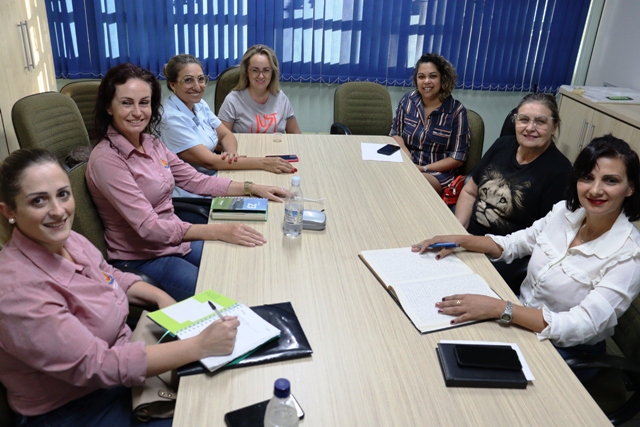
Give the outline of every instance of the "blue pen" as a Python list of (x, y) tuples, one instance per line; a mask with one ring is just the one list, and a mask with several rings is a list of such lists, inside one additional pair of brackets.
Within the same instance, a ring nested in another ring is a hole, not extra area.
[(451, 242), (444, 242), (442, 243), (435, 243), (428, 246), (429, 249), (443, 249), (441, 248), (448, 249), (455, 248), (460, 246), (459, 243)]

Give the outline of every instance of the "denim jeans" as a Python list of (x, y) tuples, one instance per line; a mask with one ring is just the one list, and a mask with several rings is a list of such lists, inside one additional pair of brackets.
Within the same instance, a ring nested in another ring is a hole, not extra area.
[(111, 263), (116, 267), (123, 266), (136, 269), (148, 275), (159, 283), (161, 288), (177, 301), (180, 301), (194, 295), (198, 274), (203, 245), (204, 241), (193, 241), (191, 244), (191, 252), (184, 256), (164, 256), (148, 260), (122, 261), (115, 260)]
[(61, 407), (43, 415), (28, 417), (18, 416), (18, 427), (115, 427), (140, 427), (144, 426), (151, 427), (171, 427), (172, 419), (153, 420), (146, 423), (138, 421), (133, 415), (132, 406), (131, 390), (123, 386), (113, 388), (101, 389), (66, 404)]

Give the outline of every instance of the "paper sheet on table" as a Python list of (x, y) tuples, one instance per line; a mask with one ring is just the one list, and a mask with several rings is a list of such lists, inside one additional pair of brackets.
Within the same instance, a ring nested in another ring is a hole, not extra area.
[(480, 345), (508, 345), (512, 347), (517, 353), (522, 366), (523, 372), (527, 381), (532, 381), (535, 379), (518, 345), (514, 343), (496, 342), (481, 341), (463, 340), (440, 340), (440, 343), (447, 344), (457, 344)]
[(400, 150), (389, 156), (377, 153), (377, 151), (386, 144), (380, 144), (363, 142), (361, 143), (362, 155), (362, 159), (364, 160), (390, 162), (403, 162), (402, 155)]

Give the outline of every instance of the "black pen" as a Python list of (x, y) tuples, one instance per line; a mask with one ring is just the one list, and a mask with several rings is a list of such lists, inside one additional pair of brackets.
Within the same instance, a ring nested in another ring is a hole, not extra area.
[(442, 243), (435, 243), (428, 246), (429, 249), (439, 249), (443, 248), (448, 249), (455, 248), (460, 246), (459, 243), (451, 242), (444, 242)]
[(210, 306), (215, 312), (220, 319), (221, 321), (225, 321), (225, 319), (224, 317), (216, 307), (211, 301), (208, 301), (208, 303)]

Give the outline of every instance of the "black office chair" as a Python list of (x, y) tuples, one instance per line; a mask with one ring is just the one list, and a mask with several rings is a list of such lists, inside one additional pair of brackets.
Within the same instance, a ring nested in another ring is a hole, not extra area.
[(501, 130), (500, 137), (508, 136), (511, 135), (516, 136), (514, 117), (517, 113), (517, 107), (508, 113), (505, 119)]
[(640, 296), (632, 302), (628, 310), (619, 318), (613, 336), (607, 340), (607, 355), (586, 355), (567, 360), (568, 365), (575, 371), (583, 369), (596, 368), (601, 369), (597, 376), (585, 382), (584, 386), (613, 424), (617, 426), (627, 422), (640, 412)]

